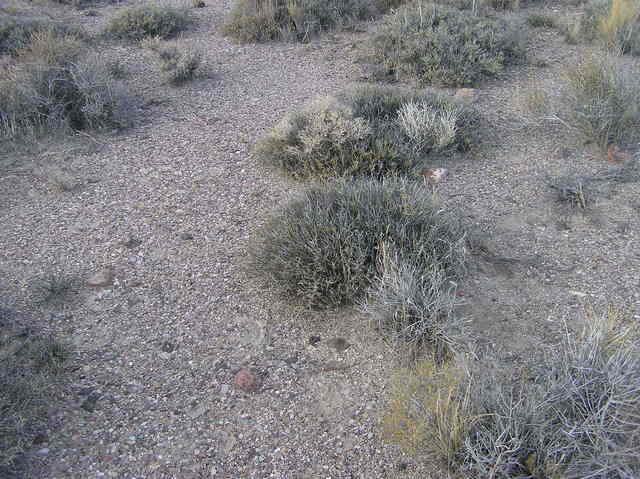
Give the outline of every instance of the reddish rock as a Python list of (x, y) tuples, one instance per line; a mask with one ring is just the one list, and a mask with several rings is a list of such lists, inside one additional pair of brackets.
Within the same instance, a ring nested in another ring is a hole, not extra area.
[(239, 390), (246, 392), (252, 392), (257, 390), (259, 383), (257, 376), (253, 373), (247, 369), (242, 368), (236, 375), (234, 381), (234, 387)]

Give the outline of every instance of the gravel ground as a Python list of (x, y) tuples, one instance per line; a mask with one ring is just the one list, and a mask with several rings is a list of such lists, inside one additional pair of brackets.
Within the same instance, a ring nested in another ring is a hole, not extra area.
[[(8, 307), (38, 315), (75, 346), (66, 386), (46, 442), (38, 447), (36, 477), (57, 478), (441, 478), (447, 475), (383, 442), (377, 425), (397, 356), (355, 311), (313, 314), (288, 306), (269, 289), (248, 279), (244, 266), (250, 240), (267, 216), (299, 187), (259, 165), (249, 152), (254, 144), (282, 115), (319, 95), (334, 92), (368, 76), (355, 58), (363, 33), (333, 35), (309, 45), (232, 45), (218, 31), (232, 1), (220, 0), (194, 12), (199, 22), (177, 42), (203, 50), (206, 75), (178, 89), (164, 85), (150, 51), (114, 44), (107, 51), (124, 62), (140, 105), (135, 126), (123, 133), (70, 139), (26, 158), (5, 158), (0, 167), (0, 293)], [(587, 304), (640, 307), (639, 281), (640, 253), (639, 182), (608, 184), (586, 212), (567, 209), (556, 202), (547, 177), (572, 172), (587, 176), (618, 168), (557, 132), (541, 127), (517, 128), (519, 89), (533, 84), (554, 87), (564, 64), (580, 50), (565, 45), (556, 34), (546, 31), (533, 42), (532, 51), (551, 65), (545, 69), (528, 65), (512, 69), (473, 94), (487, 121), (487, 143), (468, 160), (445, 165), (451, 174), (436, 188), (445, 200), (461, 209), (487, 249), (474, 258), (469, 276), (462, 286), (459, 313), (465, 316), (483, 354), (518, 368), (559, 339), (567, 324), (572, 329)], [(126, 3), (97, 9), (95, 18), (72, 9), (64, 10), (69, 18), (94, 30)], [(43, 284), (53, 276), (66, 278), (75, 286), (61, 301), (44, 301)], [(233, 382), (240, 370), (248, 370), (256, 382), (253, 392), (240, 389)]]

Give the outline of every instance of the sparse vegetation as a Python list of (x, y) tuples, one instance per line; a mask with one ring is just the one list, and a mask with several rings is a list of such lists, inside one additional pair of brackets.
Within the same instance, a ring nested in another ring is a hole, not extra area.
[(347, 91), (335, 97), (320, 98), (303, 110), (286, 116), (266, 138), (259, 143), (256, 152), (267, 163), (282, 169), (293, 178), (300, 179), (359, 175), (363, 174), (377, 176), (401, 173), (407, 174), (426, 161), (437, 156), (470, 149), (476, 140), (479, 117), (471, 107), (455, 103), (449, 98), (431, 93), (412, 93), (396, 88), (362, 87)]
[(527, 16), (527, 21), (528, 25), (534, 28), (554, 28), (556, 25), (556, 21), (552, 16), (544, 14), (537, 13)]
[(428, 191), (415, 182), (394, 178), (381, 181), (362, 179), (313, 186), (287, 205), (269, 221), (259, 236), (253, 255), (253, 267), (278, 286), (286, 296), (291, 297), (314, 309), (324, 309), (353, 303), (362, 298), (378, 277), (384, 274), (384, 256), (390, 247), (421, 275), (417, 281), (430, 281), (429, 271), (438, 271), (450, 279), (461, 272), (465, 261), (465, 232), (455, 215), (436, 203)]
[(200, 65), (202, 56), (199, 52), (189, 50), (185, 51), (180, 51), (176, 46), (170, 46), (157, 51), (162, 63), (160, 68), (168, 74), (168, 81), (173, 85), (177, 86), (193, 79)]
[(147, 37), (158, 37), (164, 39), (171, 38), (188, 27), (192, 20), (187, 9), (181, 9), (169, 7), (161, 7), (153, 5), (144, 5), (146, 6), (124, 8), (109, 23), (106, 32), (120, 38), (127, 38), (135, 40), (141, 40)]
[(383, 64), (387, 74), (398, 77), (405, 76), (416, 77), (421, 83), (441, 86), (471, 86), (483, 77), (498, 73), (507, 65), (521, 60), (525, 56), (524, 40), (521, 26), (503, 21), (436, 4), (417, 2), (400, 9), (382, 22), (374, 38), (374, 59)]
[(611, 59), (600, 59), (590, 58), (567, 70), (567, 86), (562, 95), (563, 110), (557, 114), (556, 119), (569, 128), (578, 132), (587, 142), (592, 142), (606, 150), (610, 144), (620, 145), (636, 139), (640, 133), (640, 105), (637, 100), (640, 96), (640, 86), (635, 73), (622, 69)]
[(368, 19), (399, 5), (404, 0), (237, 0), (232, 11), (230, 20), (224, 27), (225, 33), (241, 42), (262, 42), (274, 40), (296, 40), (303, 41), (323, 31), (352, 25), (356, 22)]
[(586, 477), (616, 479), (635, 477), (640, 473), (640, 462), (637, 455), (640, 450), (640, 424), (637, 413), (640, 403), (640, 345), (637, 327), (618, 310), (611, 308), (601, 316), (588, 312), (585, 331), (575, 340), (571, 336), (534, 371), (535, 379), (527, 378), (517, 381), (482, 364), (466, 366), (446, 364), (440, 370), (431, 362), (420, 363), (413, 371), (402, 373), (400, 383), (393, 392), (388, 410), (382, 424), (386, 437), (404, 446), (408, 445), (465, 473), (467, 477), (506, 479), (534, 477), (577, 479)]
[(581, 39), (601, 41), (607, 47), (616, 53), (640, 55), (640, 4), (635, 0), (591, 0), (586, 5), (584, 15), (574, 22), (567, 25), (565, 31), (566, 40), (571, 43), (576, 43)]
[(68, 349), (53, 336), (26, 323), (24, 318), (18, 318), (18, 312), (0, 306), (0, 359), (2, 363), (0, 370), (0, 444), (0, 474), (4, 477), (12, 477), (20, 471), (24, 472), (23, 454), (35, 444), (46, 439), (46, 429), (51, 401), (51, 395), (56, 386), (57, 376), (68, 353)]
[(126, 125), (131, 118), (129, 96), (122, 86), (114, 81), (105, 62), (98, 56), (84, 53), (82, 41), (73, 35), (59, 37), (48, 31), (33, 34), (29, 46), (19, 52), (19, 62), (12, 68), (0, 72), (0, 135), (5, 138), (14, 138), (27, 133), (44, 133), (69, 127), (75, 129), (97, 129), (105, 127), (118, 127)]
[(28, 47), (34, 34), (40, 34), (47, 33), (53, 36), (58, 36), (63, 37), (71, 34), (77, 37), (82, 37), (83, 33), (80, 29), (41, 19), (14, 17), (0, 17), (0, 55), (6, 54), (15, 55), (20, 51)]

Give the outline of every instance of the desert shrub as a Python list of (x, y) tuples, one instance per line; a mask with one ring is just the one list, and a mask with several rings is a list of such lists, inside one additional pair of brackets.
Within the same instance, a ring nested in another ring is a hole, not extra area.
[(638, 326), (617, 309), (611, 308), (599, 316), (589, 310), (584, 331), (575, 337), (570, 335), (541, 361), (530, 368), (527, 377), (514, 378), (512, 371), (502, 371), (483, 360), (472, 362), (461, 358), (439, 366), (432, 361), (418, 363), (417, 367), (399, 374), (382, 422), (385, 438), (404, 447), (407, 452), (419, 452), (446, 463), (465, 477), (507, 479), (521, 479), (526, 477), (576, 479), (629, 479), (640, 475), (640, 417), (640, 336)]
[(161, 62), (161, 69), (168, 74), (168, 80), (172, 85), (177, 86), (193, 79), (200, 65), (202, 56), (199, 52), (187, 50), (188, 51), (180, 51), (176, 46), (170, 46), (159, 50), (158, 52)]
[(7, 139), (29, 132), (45, 132), (62, 128), (89, 129), (126, 125), (129, 120), (129, 97), (124, 88), (114, 81), (107, 65), (100, 57), (84, 53), (82, 42), (75, 36), (57, 37), (50, 32), (34, 34), (28, 47), (20, 52), (20, 60), (16, 66), (0, 74), (0, 134)]
[(63, 36), (72, 34), (78, 37), (84, 37), (83, 32), (77, 28), (52, 22), (48, 20), (30, 18), (8, 17), (0, 17), (0, 55), (6, 54), (15, 55), (21, 50), (27, 48), (33, 35), (38, 33), (49, 32), (53, 35), (58, 36)]
[(527, 24), (534, 28), (551, 28), (555, 27), (556, 23), (554, 18), (550, 15), (543, 14), (537, 13), (533, 13), (535, 14), (530, 14), (527, 18)]
[(256, 148), (257, 155), (268, 164), (277, 166), (294, 178), (350, 176), (363, 174), (377, 176), (399, 173), (409, 173), (419, 164), (437, 155), (443, 155), (458, 151), (466, 151), (473, 145), (479, 121), (477, 113), (469, 107), (455, 103), (449, 98), (431, 93), (412, 93), (397, 88), (361, 87), (345, 91), (335, 97), (322, 97), (302, 110), (286, 116)]
[(191, 18), (187, 10), (169, 7), (162, 7), (151, 5), (136, 7), (131, 7), (121, 10), (109, 23), (106, 29), (107, 32), (117, 37), (138, 40), (148, 37), (170, 38), (182, 31), (186, 29), (191, 22)]
[(484, 76), (492, 75), (500, 71), (507, 65), (523, 58), (525, 53), (521, 27), (502, 20), (476, 15), (470, 12), (433, 4), (416, 3), (400, 9), (383, 21), (374, 37), (374, 58), (384, 66), (388, 74), (399, 76), (408, 75), (416, 78), (422, 83), (443, 86), (465, 86), (472, 85)]
[(557, 115), (557, 119), (570, 129), (575, 131), (588, 142), (593, 142), (605, 149), (612, 144), (623, 144), (636, 139), (640, 133), (640, 106), (637, 100), (640, 94), (640, 85), (637, 80), (637, 74), (624, 69), (610, 59), (600, 59), (590, 58), (568, 69), (566, 75), (566, 86), (562, 94), (560, 103), (563, 108)]
[(451, 357), (457, 346), (461, 330), (460, 325), (452, 313), (454, 304), (455, 290), (449, 274), (438, 264), (426, 265), (412, 260), (392, 246), (383, 242), (377, 253), (378, 275), (361, 308), (370, 317), (377, 329), (396, 342), (422, 347), (427, 346), (436, 361), (441, 362)]
[(640, 55), (640, 4), (635, 0), (591, 0), (586, 6), (584, 15), (578, 24), (572, 27), (576, 30), (568, 34), (575, 39), (582, 37), (588, 40), (600, 40), (608, 47), (622, 53), (629, 53), (635, 55)]
[(52, 335), (35, 327), (23, 318), (18, 318), (18, 312), (0, 306), (0, 359), (2, 363), (0, 370), (0, 444), (0, 476), (5, 477), (28, 477), (19, 475), (26, 472), (22, 463), (23, 455), (46, 431), (51, 400), (51, 393), (56, 387), (57, 377), (68, 354), (67, 348)]
[(470, 432), (461, 455), (468, 469), (473, 471), (477, 477), (513, 478), (519, 477), (580, 478), (617, 479), (637, 477), (640, 472), (640, 462), (637, 455), (640, 450), (640, 422), (637, 414), (640, 407), (640, 347), (638, 341), (637, 326), (624, 322), (620, 312), (611, 308), (606, 314), (598, 316), (592, 314), (583, 334), (576, 339), (570, 339), (545, 361), (537, 381), (509, 387), (503, 383), (496, 394), (490, 396), (482, 392), (492, 389), (479, 384), (476, 396), (485, 398), (485, 416)]
[(232, 11), (230, 20), (224, 27), (225, 33), (241, 42), (262, 42), (281, 39), (290, 40), (305, 40), (323, 31), (351, 25), (355, 22), (370, 18), (398, 5), (404, 0), (237, 0)]
[(435, 203), (431, 194), (417, 183), (397, 178), (381, 180), (366, 179), (314, 185), (288, 204), (267, 223), (257, 240), (252, 257), (253, 268), (279, 287), (285, 296), (296, 299), (309, 308), (322, 309), (350, 304), (363, 297), (379, 275), (383, 247), (393, 248), (420, 272), (439, 269), (449, 278), (459, 274), (464, 264), (464, 231), (455, 215)]

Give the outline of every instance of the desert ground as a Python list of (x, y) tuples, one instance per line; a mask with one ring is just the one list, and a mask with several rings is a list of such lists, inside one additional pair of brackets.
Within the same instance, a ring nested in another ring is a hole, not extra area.
[[(31, 321), (68, 344), (70, 352), (57, 388), (50, 396), (51, 416), (37, 443), (27, 448), (23, 478), (438, 478), (456, 477), (417, 454), (411, 455), (383, 438), (380, 427), (392, 378), (407, 359), (374, 328), (357, 306), (324, 312), (308, 311), (284, 299), (274, 288), (253, 278), (246, 269), (249, 247), (271, 213), (306, 186), (267, 167), (252, 154), (255, 144), (287, 113), (300, 108), (319, 95), (330, 95), (349, 86), (379, 82), (364, 58), (373, 22), (366, 22), (353, 31), (330, 31), (305, 43), (277, 42), (239, 45), (220, 31), (232, 8), (232, 0), (205, 0), (207, 6), (191, 10), (195, 23), (171, 42), (202, 52), (201, 74), (178, 88), (168, 84), (159, 73), (156, 54), (136, 44), (119, 41), (100, 43), (100, 53), (121, 62), (135, 101), (132, 125), (127, 129), (77, 132), (3, 150), (0, 166), (0, 305), (21, 321)], [(483, 115), (482, 143), (466, 156), (434, 165), (449, 170), (442, 182), (423, 186), (460, 213), (482, 247), (470, 256), (468, 273), (459, 286), (455, 314), (464, 320), (472, 353), (518, 375), (580, 326), (586, 308), (601, 310), (614, 305), (640, 320), (640, 182), (597, 180), (587, 209), (559, 202), (553, 178), (605, 177), (622, 168), (596, 147), (576, 141), (575, 134), (550, 124), (523, 121), (522, 97), (530, 88), (558, 92), (567, 64), (596, 50), (590, 43), (568, 44), (556, 28), (532, 29), (525, 63), (512, 66), (462, 93)], [(79, 26), (96, 35), (119, 10), (146, 2), (129, 0), (82, 9), (71, 5), (10, 0), (5, 7)], [(577, 14), (579, 7), (549, 0), (527, 8), (559, 18)], [(236, 377), (248, 370), (256, 387), (239, 388)], [(627, 161), (639, 161), (638, 144), (626, 146)], [(399, 80), (407, 88), (425, 88), (413, 81)], [(627, 57), (628, 68), (638, 68), (638, 58)], [(56, 294), (55, 281), (69, 285)], [(457, 88), (445, 88), (446, 95), (458, 95)]]

